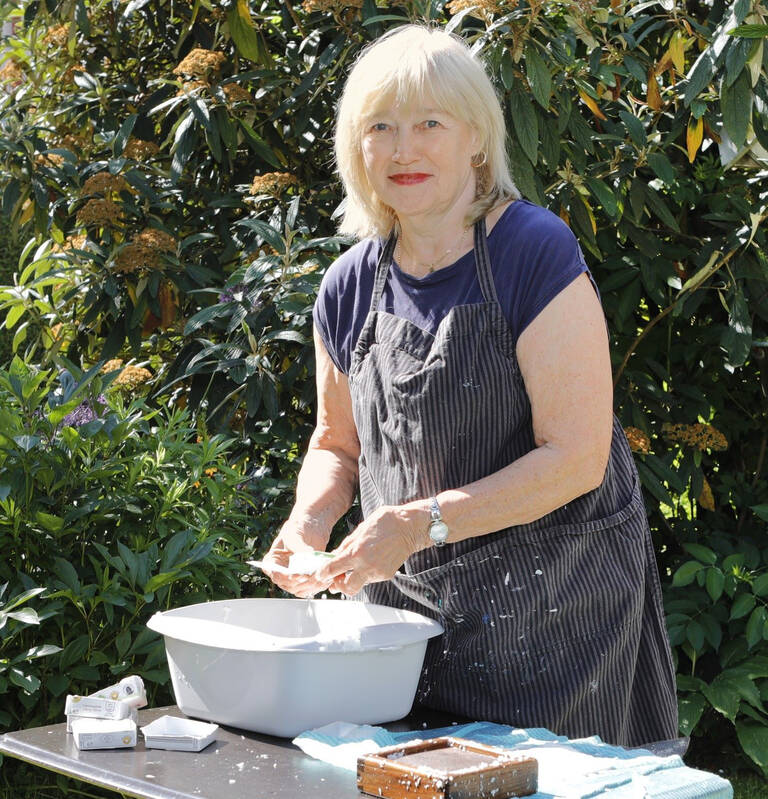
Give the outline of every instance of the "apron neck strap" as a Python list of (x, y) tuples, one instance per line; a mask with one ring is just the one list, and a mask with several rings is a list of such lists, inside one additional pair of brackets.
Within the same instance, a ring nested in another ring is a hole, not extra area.
[(499, 304), (492, 273), (489, 251), (488, 252), (485, 218), (481, 218), (474, 224), (474, 250), (476, 269), (479, 283), (485, 302), (493, 304)]
[[(484, 298), (487, 303), (498, 304), (498, 298), (493, 279), (487, 242), (485, 219), (481, 218), (474, 224), (474, 252), (477, 275), (480, 287)], [(389, 236), (384, 245), (377, 264), (370, 307), (370, 311), (374, 312), (378, 310), (397, 241), (397, 234), (393, 231)]]
[(374, 285), (371, 299), (370, 312), (376, 312), (378, 308), (386, 281), (390, 265), (391, 264), (397, 239), (394, 229), (390, 234), (383, 247), (377, 264)]

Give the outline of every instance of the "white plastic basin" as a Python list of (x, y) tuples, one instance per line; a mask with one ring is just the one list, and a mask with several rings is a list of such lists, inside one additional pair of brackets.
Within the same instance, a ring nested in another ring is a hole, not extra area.
[(187, 715), (217, 723), (278, 736), (292, 737), (303, 731), (336, 721), (376, 724), (403, 718), (412, 707), (428, 640), (444, 631), (439, 623), (413, 612), (354, 601), (285, 599), (236, 599), (194, 605), (154, 614), (147, 627), (163, 635), (175, 698), (180, 709)]

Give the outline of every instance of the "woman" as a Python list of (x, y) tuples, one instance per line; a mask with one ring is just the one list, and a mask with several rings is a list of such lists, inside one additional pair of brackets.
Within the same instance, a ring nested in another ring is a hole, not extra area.
[(381, 38), (364, 52), (350, 74), (339, 108), (335, 155), (348, 198), (341, 230), (362, 238), (325, 275), (314, 312), (319, 418), (299, 475), (295, 505), (266, 559), (284, 566), (293, 552), (326, 548), (334, 523), (348, 510), (358, 489), (364, 518), (313, 577), (270, 575), (284, 590), (306, 597), (326, 588), (371, 601), (415, 610), (440, 619), (447, 632), (429, 645), (417, 701), (462, 716), (527, 727), (543, 726), (572, 738), (595, 734), (612, 743), (631, 745), (677, 736), (674, 676), (664, 625), (656, 567), (635, 467), (620, 424), (612, 417), (611, 373), (605, 324), (599, 300), (576, 241), (567, 226), (550, 212), (521, 200), (507, 169), (503, 114), (486, 73), (461, 41), (437, 29), (409, 25)]

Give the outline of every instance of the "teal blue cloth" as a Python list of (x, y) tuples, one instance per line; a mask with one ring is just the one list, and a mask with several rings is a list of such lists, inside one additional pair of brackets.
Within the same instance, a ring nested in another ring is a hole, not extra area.
[(380, 727), (339, 723), (303, 733), (293, 742), (310, 755), (350, 770), (355, 770), (357, 757), (384, 746), (397, 745), (412, 740), (450, 735), (516, 751), (536, 758), (539, 763), (539, 790), (530, 799), (733, 799), (733, 789), (728, 781), (713, 774), (687, 767), (679, 756), (659, 757), (644, 750), (629, 750), (603, 743), (598, 737), (570, 740), (544, 729), (518, 729), (499, 724), (477, 722), (444, 728), (392, 733)]

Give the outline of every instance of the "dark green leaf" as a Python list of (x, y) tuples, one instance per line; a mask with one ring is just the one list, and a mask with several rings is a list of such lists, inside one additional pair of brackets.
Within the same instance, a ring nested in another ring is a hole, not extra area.
[(269, 65), (269, 54), (254, 26), (249, 7), (248, 0), (236, 0), (231, 6), (227, 18), (231, 36), (239, 53), (253, 62)]
[(713, 602), (716, 602), (722, 595), (725, 582), (725, 577), (720, 569), (713, 567), (707, 570), (705, 586), (708, 593)]
[(751, 317), (746, 300), (742, 291), (738, 289), (732, 298), (728, 320), (729, 324), (721, 338), (721, 344), (728, 354), (727, 363), (734, 367), (743, 366), (749, 356), (752, 343), (752, 336)]
[(8, 672), (10, 682), (28, 692), (33, 693), (37, 691), (41, 684), (40, 680), (35, 675), (27, 674), (16, 667), (11, 667)]
[(537, 102), (546, 110), (548, 109), (552, 86), (551, 75), (548, 67), (539, 53), (537, 48), (532, 39), (530, 39), (525, 52), (526, 74), (533, 95)]
[(673, 578), (672, 585), (678, 587), (688, 585), (693, 582), (696, 576), (704, 567), (699, 561), (687, 561), (678, 568), (674, 574)]
[(762, 605), (754, 608), (747, 622), (746, 629), (746, 638), (748, 646), (751, 649), (763, 640), (763, 629), (765, 624), (768, 619), (768, 614)]
[(661, 152), (648, 153), (647, 159), (649, 164), (657, 176), (667, 185), (672, 185), (675, 181), (675, 171), (667, 156)]
[(273, 167), (280, 168), (283, 166), (271, 149), (249, 124), (238, 118), (237, 122), (245, 135), (247, 143), (254, 153)]
[(752, 95), (749, 70), (743, 69), (739, 76), (731, 86), (724, 86), (721, 91), (721, 106), (724, 126), (736, 149), (741, 148), (745, 141), (748, 127), (752, 114)]
[(598, 200), (607, 214), (614, 219), (618, 218), (619, 214), (619, 209), (616, 197), (611, 189), (602, 181), (596, 178), (586, 177), (585, 180), (591, 192)]
[(619, 112), (620, 119), (621, 117), (633, 142), (639, 147), (645, 147), (647, 143), (647, 139), (644, 126), (640, 119), (626, 111), (623, 110)]
[(706, 700), (701, 694), (693, 693), (682, 695), (678, 699), (679, 723), (679, 732), (685, 736), (689, 736), (695, 729), (707, 704)]
[(696, 652), (700, 652), (703, 648), (705, 639), (705, 631), (701, 624), (695, 620), (691, 620), (688, 624), (686, 630), (686, 638)]
[(741, 698), (740, 694), (736, 687), (730, 682), (716, 678), (711, 685), (704, 687), (703, 692), (713, 708), (732, 721), (734, 721), (740, 704)]
[(685, 550), (699, 561), (708, 565), (713, 565), (717, 559), (716, 553), (704, 545), (693, 543), (687, 543), (683, 545)]
[(259, 219), (246, 219), (238, 222), (238, 226), (245, 227), (258, 233), (261, 239), (267, 243), (277, 252), (281, 254), (285, 252), (285, 241), (279, 232), (265, 222)]
[(753, 593), (757, 596), (763, 596), (768, 595), (768, 573), (764, 573), (756, 578), (753, 583), (752, 586)]
[(755, 606), (756, 602), (754, 595), (745, 593), (738, 596), (731, 607), (730, 618), (732, 620), (742, 618), (751, 612)]
[(694, 64), (687, 77), (687, 83), (684, 95), (684, 102), (686, 107), (690, 106), (691, 102), (695, 99), (710, 82), (714, 73), (714, 56), (711, 48), (707, 48), (701, 54)]
[(739, 742), (745, 753), (759, 766), (763, 769), (768, 768), (768, 728), (764, 725), (759, 725), (745, 722), (741, 722), (735, 726)]
[(768, 25), (760, 24), (748, 24), (746, 25), (741, 25), (728, 31), (728, 35), (749, 38), (763, 38), (768, 37)]
[[(636, 465), (641, 478), (643, 486), (654, 495), (658, 501), (670, 506), (674, 505), (672, 499), (666, 489), (649, 468), (643, 463), (638, 461)], [(702, 564), (698, 564), (700, 568)]]
[(514, 83), (514, 63), (510, 51), (505, 48), (500, 59), (500, 71), (502, 82), (506, 90), (510, 90)]
[(131, 114), (122, 123), (113, 143), (113, 155), (118, 156), (122, 155), (126, 143), (132, 132), (139, 114)]
[(510, 106), (514, 131), (521, 147), (531, 164), (535, 165), (538, 159), (538, 143), (539, 139), (537, 115), (528, 97), (519, 90), (513, 90), (510, 95)]
[(81, 586), (77, 572), (73, 565), (67, 560), (61, 557), (56, 557), (54, 560), (54, 568), (53, 570), (56, 575), (76, 596), (80, 594)]
[(658, 192), (650, 186), (646, 186), (646, 199), (648, 204), (655, 215), (665, 224), (675, 232), (679, 232), (679, 226), (675, 218), (670, 211), (666, 203)]

